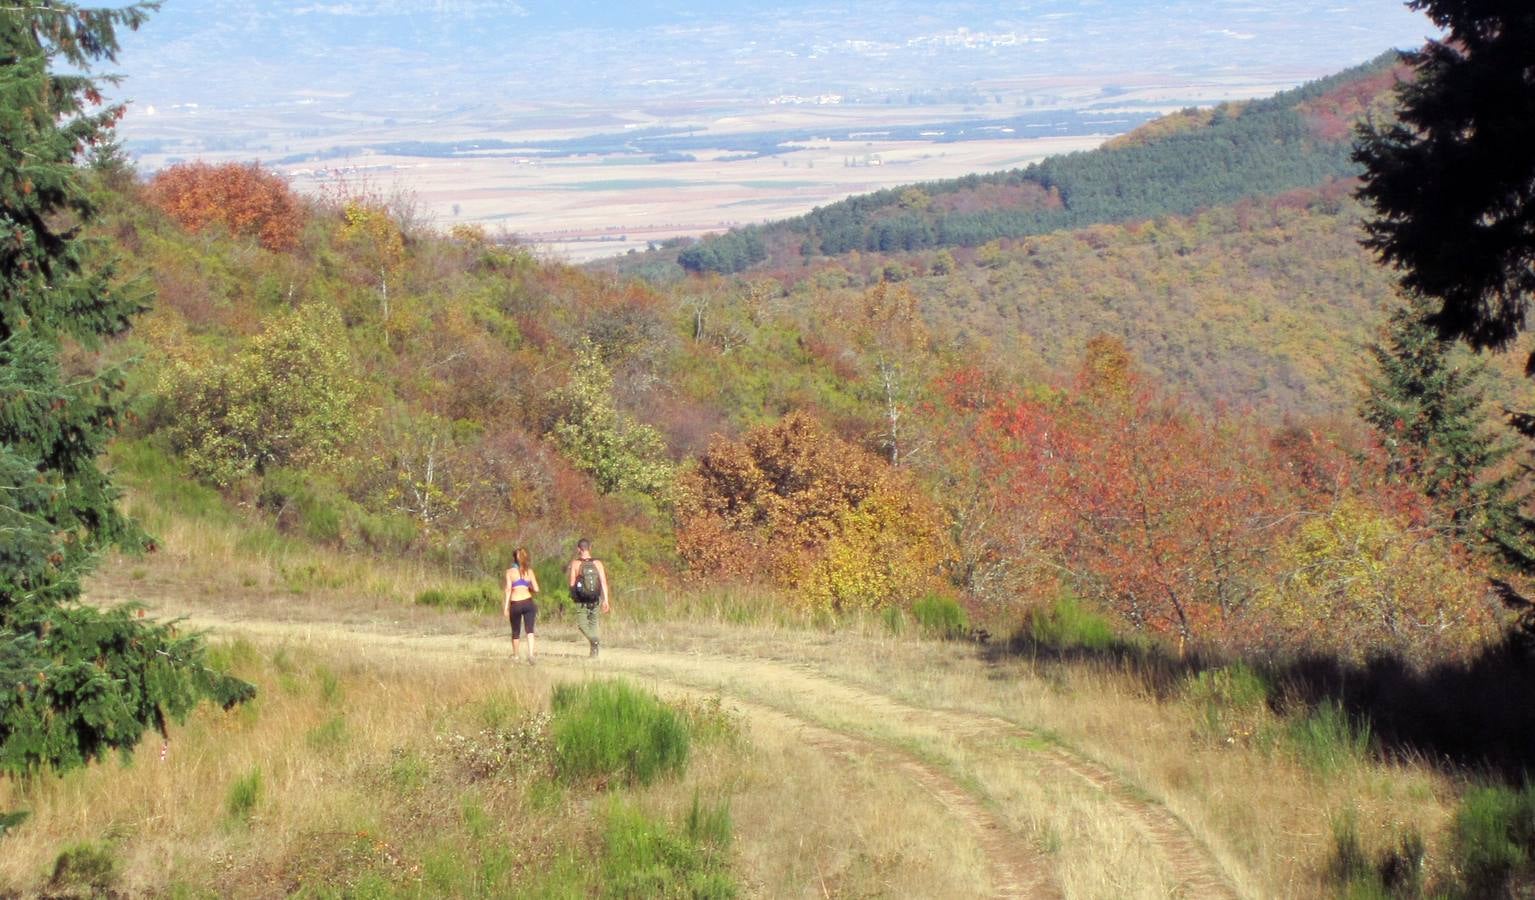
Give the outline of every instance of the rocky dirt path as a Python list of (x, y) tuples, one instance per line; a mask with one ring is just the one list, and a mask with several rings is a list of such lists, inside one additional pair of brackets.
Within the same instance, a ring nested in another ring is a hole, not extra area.
[[(1157, 869), (1168, 874), (1156, 890), (1145, 884), (1137, 894), (1222, 899), (1241, 897), (1213, 857), (1176, 816), (1106, 768), (1015, 723), (995, 716), (919, 706), (871, 688), (849, 683), (801, 662), (661, 650), (608, 649), (597, 664), (588, 663), (583, 646), (546, 639), (540, 640), (541, 668), (552, 677), (571, 678), (623, 673), (655, 684), (659, 689), (717, 694), (746, 714), (753, 725), (795, 735), (802, 744), (817, 749), (834, 764), (856, 762), (898, 772), (925, 791), (968, 831), (988, 860), (993, 896), (1050, 898), (1083, 895), (1064, 888), (1055, 860), (1038, 833), (1025, 825), (1002, 792), (991, 789), (982, 774), (988, 766), (1025, 770), (1041, 781), (1087, 789), (1111, 816), (1119, 816), (1158, 859)], [(190, 617), (189, 625), (217, 632), (244, 633), (256, 637), (301, 640), (321, 632), (327, 642), (354, 641), (378, 650), (381, 644), (402, 652), (505, 659), (506, 638), (484, 634), (417, 634), (382, 628), (362, 630), (326, 625), (255, 620), (221, 621), (199, 613)], [(1100, 865), (1113, 867), (1117, 860), (1105, 857)]]

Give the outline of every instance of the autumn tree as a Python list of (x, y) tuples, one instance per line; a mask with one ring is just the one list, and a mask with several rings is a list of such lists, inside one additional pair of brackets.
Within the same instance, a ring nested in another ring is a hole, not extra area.
[(613, 377), (596, 344), (585, 338), (578, 347), (569, 384), (554, 394), (553, 403), (561, 411), (550, 432), (553, 443), (574, 466), (590, 474), (604, 493), (629, 490), (659, 498), (664, 495), (672, 480), (672, 467), (665, 459), (662, 439), (656, 430), (625, 415), (617, 409), (613, 396)]
[(304, 206), (283, 177), (256, 164), (192, 162), (173, 165), (157, 173), (149, 182), (146, 194), (149, 201), (186, 230), (200, 232), (216, 225), (223, 227), (229, 234), (256, 238), (265, 249), (283, 252), (297, 246), (304, 221)]
[(935, 583), (952, 556), (941, 511), (906, 477), (868, 453), (826, 432), (807, 414), (795, 412), (773, 424), (751, 430), (738, 441), (719, 437), (678, 480), (676, 509), (678, 550), (693, 577), (755, 578), (797, 588), (808, 603), (828, 609), (872, 608), (916, 596)]
[(148, 729), (164, 730), (206, 697), (233, 703), (254, 690), (207, 668), (200, 639), (138, 616), (127, 606), (104, 611), (78, 604), (84, 579), (109, 547), (142, 547), (148, 540), (117, 508), (117, 492), (96, 461), (121, 418), (120, 374), (108, 369), (64, 379), (59, 355), (69, 343), (95, 349), (124, 330), (143, 304), (81, 232), (96, 215), (79, 161), (86, 149), (104, 140), (122, 108), (97, 108), (103, 98), (87, 73), (92, 63), (115, 58), (118, 28), (141, 26), (155, 3), (96, 10), (54, 0), (19, 0), (0, 13), (0, 141), (7, 149), (0, 159), (0, 450), (0, 771), (12, 775), (80, 766), (112, 751), (131, 752)]
[[(1180, 645), (1220, 639), (1238, 617), (1260, 576), (1268, 529), (1283, 516), (1265, 479), (1260, 441), (1238, 427), (1204, 420), (1162, 394), (1139, 373), (1121, 341), (1105, 337), (1091, 341), (1071, 390), (999, 393), (966, 399), (973, 409), (962, 426), (968, 438), (945, 451), (970, 473), (950, 494), (965, 503), (966, 515), (984, 520), (988, 553), (976, 559), (977, 576), (1011, 567), (1021, 590), (1031, 581), (1072, 591), (1099, 602), (1136, 629), (1169, 636)], [(978, 386), (974, 378), (954, 387)]]
[(340, 233), (341, 239), (357, 249), (376, 281), (380, 307), (380, 319), (383, 326), (386, 346), (389, 340), (390, 308), (390, 291), (397, 281), (406, 261), (405, 235), (383, 204), (353, 199), (345, 205)]
[(1473, 652), (1495, 636), (1498, 624), (1488, 601), (1485, 578), (1465, 558), (1464, 547), (1413, 525), (1410, 517), (1346, 496), (1321, 515), (1310, 517), (1272, 549), (1279, 578), (1261, 590), (1256, 604), (1289, 646), (1319, 651), (1357, 662), (1385, 653), (1419, 664)]
[(882, 281), (860, 297), (856, 316), (851, 324), (856, 343), (870, 361), (872, 378), (881, 409), (883, 426), (877, 440), (892, 465), (899, 465), (919, 449), (910, 418), (926, 374), (926, 364), (931, 358), (925, 325), (922, 321), (916, 297), (905, 287)]

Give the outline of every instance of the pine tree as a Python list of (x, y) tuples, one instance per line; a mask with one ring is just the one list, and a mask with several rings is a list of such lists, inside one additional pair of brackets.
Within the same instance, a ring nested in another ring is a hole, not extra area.
[(97, 349), (105, 339), (123, 332), (145, 301), (124, 287), (82, 230), (95, 215), (83, 165), (92, 149), (106, 143), (122, 107), (104, 106), (96, 83), (86, 72), (92, 63), (115, 58), (118, 27), (137, 28), (158, 4), (142, 3), (116, 9), (88, 9), (53, 0), (13, 0), (0, 15), (0, 319), (0, 773), (13, 775), (80, 766), (115, 750), (127, 754), (151, 727), (162, 732), (206, 697), (228, 705), (252, 695), (253, 687), (207, 668), (200, 640), (124, 607), (103, 611), (79, 604), (83, 578), (106, 549), (145, 546), (149, 540), (116, 508), (117, 492), (96, 461), (121, 417), (121, 375), (112, 369), (66, 377), (59, 360), (66, 345)]
[(1369, 348), (1379, 371), (1367, 380), (1367, 390), (1360, 415), (1379, 432), (1393, 475), (1419, 487), (1433, 502), (1456, 537), (1494, 556), (1520, 572), (1535, 573), (1535, 545), (1529, 540), (1531, 522), (1522, 514), (1514, 474), (1495, 472), (1518, 448), (1518, 442), (1488, 430), (1480, 384), (1485, 367), (1478, 363), (1461, 365), (1451, 358), (1452, 343), (1441, 338), (1432, 322), (1433, 305), (1425, 298), (1415, 298), (1393, 313), (1381, 341)]

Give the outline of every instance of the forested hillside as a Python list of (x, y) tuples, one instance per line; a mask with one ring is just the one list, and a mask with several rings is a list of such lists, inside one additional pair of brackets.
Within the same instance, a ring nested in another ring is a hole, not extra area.
[[(655, 284), (548, 263), (472, 227), (436, 234), (416, 220), (409, 196), (383, 197), (363, 184), (311, 202), (256, 166), (181, 164), (144, 181), (107, 155), (90, 172), (105, 215), (99, 231), (157, 300), (110, 357), (137, 360), (129, 386), (134, 411), (114, 454), (125, 478), (147, 491), (193, 481), (285, 533), (340, 549), (417, 558), (480, 586), (518, 544), (551, 567), (580, 533), (600, 533), (618, 578), (670, 585), (721, 579), (794, 589), (800, 602), (820, 611), (899, 608), (922, 596), (1000, 623), (1061, 592), (1092, 600), (1133, 629), (1230, 652), (1392, 652), (1414, 660), (1472, 652), (1500, 629), (1481, 577), (1503, 564), (1478, 552), (1474, 516), (1402, 476), (1399, 441), (1360, 422), (1368, 351), (1398, 301), (1388, 277), (1358, 245), (1361, 212), (1345, 181), (1181, 213), (912, 253), (855, 253), (736, 278), (696, 276)], [(1311, 145), (1340, 141), (1395, 76), (1386, 61), (1242, 110), (1179, 114), (1106, 150), (1031, 171), (1114, 172), (1116, 158), (1151, 162), (1301, 128)], [(1333, 615), (1353, 617), (1349, 645), (1334, 645)], [(1063, 175), (1044, 191), (1064, 204), (1077, 192)], [(1432, 633), (1397, 627), (1403, 618), (1444, 623)], [(924, 197), (977, 198), (977, 183)], [(1172, 196), (1155, 177), (1140, 194)], [(1495, 418), (1472, 398), (1473, 423)], [(1261, 169), (1275, 159), (1236, 153)]]
[[(118, 257), (120, 287), (152, 301), (128, 333), (97, 348), (68, 345), (63, 366), (73, 374), (126, 364), (129, 408), (107, 457), (136, 510), (174, 511), (181, 540), (204, 523), (254, 555), (287, 542), (317, 553), (299, 566), (274, 553), (276, 581), (222, 579), (219, 589), (263, 610), (305, 603), (340, 583), (384, 611), (416, 604), (499, 611), (498, 577), (515, 547), (526, 546), (549, 585), (578, 536), (594, 537), (625, 600), (659, 618), (686, 619), (699, 604), (750, 620), (756, 603), (807, 626), (853, 622), (1047, 654), (1104, 661), (1148, 689), (1210, 696), (1208, 733), (1228, 746), (1302, 741), (1244, 727), (1232, 711), (1332, 731), (1318, 742), (1368, 750), (1336, 696), (1370, 712), (1386, 753), (1513, 772), (1528, 764), (1529, 709), (1483, 687), (1527, 683), (1520, 659), (1530, 622), (1502, 604), (1530, 594), (1526, 450), (1496, 437), (1486, 374), (1432, 338), (1358, 242), (1362, 214), (1345, 179), (1231, 203), (943, 248), (768, 262), (747, 277), (698, 274), (652, 282), (552, 263), (473, 227), (438, 234), (418, 221), (411, 200), (358, 185), (309, 201), (257, 166), (181, 164), (143, 180), (106, 151), (78, 175), (103, 213), (91, 228), (100, 258)], [(1325, 133), (1376, 101), (1358, 82), (1306, 96)], [(1222, 128), (1216, 113), (1184, 113), (1124, 142), (1126, 153)], [(334, 574), (338, 560), (415, 565), (435, 587)]]
[[(1125, 625), (1203, 645), (1252, 650), (1313, 646), (1355, 654), (1373, 647), (1417, 658), (1470, 651), (1497, 632), (1497, 615), (1481, 599), (1480, 562), (1421, 526), (1441, 513), (1392, 471), (1353, 410), (1362, 396), (1361, 349), (1393, 303), (1388, 285), (1353, 242), (1358, 211), (1334, 189), (1129, 226), (1106, 226), (991, 244), (975, 252), (853, 259), (858, 268), (820, 267), (781, 279), (693, 279), (658, 288), (543, 262), (472, 229), (441, 237), (412, 223), (408, 203), (360, 192), (310, 205), (252, 167), (182, 166), (141, 184), (124, 173), (100, 173), (111, 237), (159, 298), (117, 354), (142, 358), (132, 386), (137, 413), (116, 453), (125, 476), (147, 484), (179, 471), (295, 535), (337, 547), (433, 560), (475, 583), (523, 543), (552, 566), (579, 533), (599, 533), (619, 578), (676, 584), (706, 578), (795, 587), (800, 602), (830, 612), (898, 607), (926, 594), (1006, 622), (1026, 600), (1068, 591), (1118, 609)], [(1392, 626), (1399, 615), (1449, 617), (1433, 637)], [(1355, 616), (1347, 647), (1310, 616)], [(1357, 606), (1380, 590), (1395, 598), (1389, 611)], [(1157, 451), (1105, 435), (1124, 427)], [(1218, 531), (1218, 551), (1199, 545)]]
[(1176, 214), (1353, 177), (1350, 124), (1364, 113), (1389, 116), (1389, 90), (1400, 70), (1396, 53), (1388, 53), (1362, 66), (1259, 101), (1184, 112), (1155, 121), (1097, 150), (1054, 157), (1021, 169), (886, 190), (853, 197), (787, 221), (732, 230), (677, 251), (677, 262), (687, 271), (735, 273), (770, 259), (781, 266), (794, 257), (838, 256), (852, 251), (891, 252), (943, 247), (975, 247), (994, 240)]

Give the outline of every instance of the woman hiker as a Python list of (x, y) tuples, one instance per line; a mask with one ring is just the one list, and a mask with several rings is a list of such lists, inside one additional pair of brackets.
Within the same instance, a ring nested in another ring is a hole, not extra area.
[(512, 631), (513, 662), (519, 658), (519, 640), (524, 629), (526, 630), (528, 647), (527, 660), (530, 665), (535, 663), (535, 628), (537, 609), (533, 596), (539, 592), (538, 578), (530, 565), (528, 549), (519, 547), (515, 552), (513, 565), (506, 570), (503, 613), (509, 620)]

